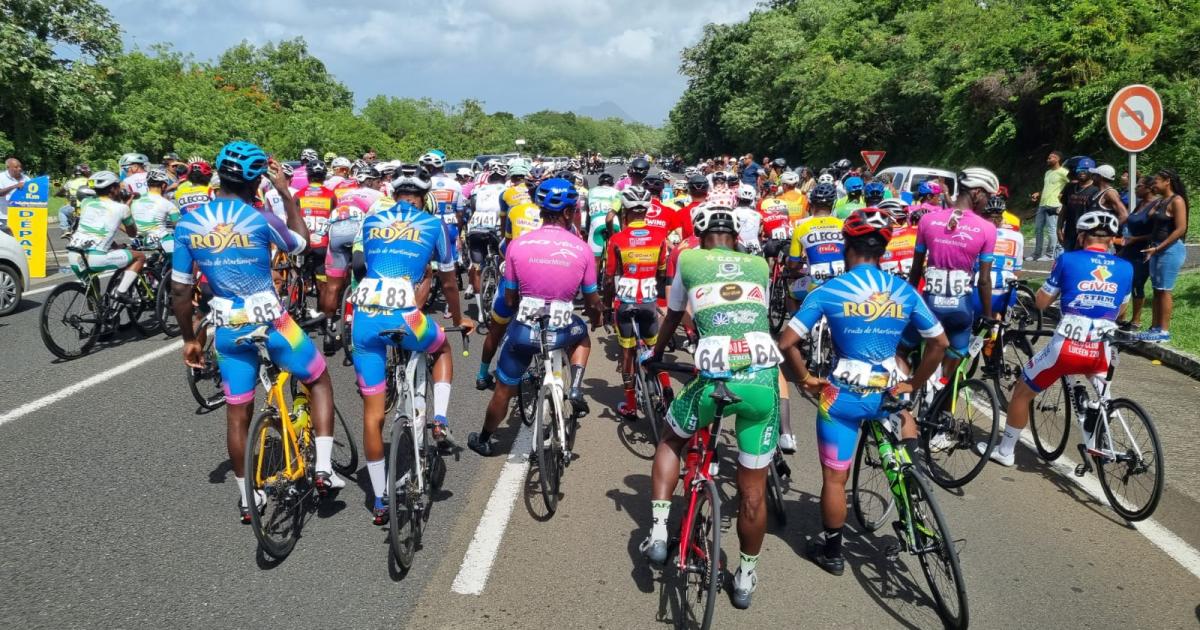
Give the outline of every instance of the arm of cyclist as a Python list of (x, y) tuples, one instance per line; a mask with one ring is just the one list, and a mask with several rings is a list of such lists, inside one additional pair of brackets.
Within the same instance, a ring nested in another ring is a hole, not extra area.
[(193, 260), (187, 240), (181, 238), (172, 255), (171, 295), (173, 311), (184, 343), (183, 352), (185, 364), (190, 367), (203, 368), (203, 354), (201, 345), (196, 339), (193, 324), (194, 307), (192, 302), (195, 280), (192, 274)]
[(914, 291), (910, 293), (913, 305), (910, 318), (912, 324), (914, 324), (925, 343), (921, 361), (908, 381), (899, 383), (892, 389), (892, 393), (897, 396), (921, 389), (941, 364), (949, 344), (947, 336), (942, 325), (922, 298)]
[(984, 320), (991, 321), (995, 319), (995, 315), (993, 312), (991, 299), (993, 287), (993, 278), (992, 273), (993, 261), (990, 256), (980, 256), (979, 271), (976, 289), (979, 297), (982, 310), (982, 316)]
[(802, 355), (799, 348), (799, 344), (802, 338), (808, 335), (809, 330), (824, 316), (819, 303), (815, 300), (806, 300), (784, 329), (778, 342), (778, 346), (788, 364), (798, 377), (800, 386), (809, 393), (815, 394), (828, 384), (827, 380), (813, 376), (808, 368), (807, 362)]
[(286, 228), (299, 237), (300, 243), (308, 243), (310, 236), (297, 203), (292, 196), (288, 186), (288, 179), (283, 173), (280, 164), (272, 157), (268, 162), (267, 177), (282, 200), (287, 217)]

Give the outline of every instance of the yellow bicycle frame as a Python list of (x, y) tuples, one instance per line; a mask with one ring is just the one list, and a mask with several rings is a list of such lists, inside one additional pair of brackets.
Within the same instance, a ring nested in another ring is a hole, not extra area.
[[(285, 422), (283, 412), (290, 408), (284, 393), (284, 388), (291, 375), (287, 372), (282, 370), (267, 393), (267, 406), (274, 409), (276, 418), (279, 422), (282, 441), (284, 460), (283, 470), (264, 477), (263, 468), (263, 456), (267, 434), (265, 430), (259, 434), (258, 456), (255, 468), (255, 479), (256, 487), (262, 487), (278, 480), (279, 473), (288, 481), (296, 481), (305, 476), (306, 464), (301, 446), (301, 438), (288, 413)], [(311, 439), (311, 423), (300, 430), (306, 445)], [(307, 394), (309, 389), (301, 382), (301, 390)]]

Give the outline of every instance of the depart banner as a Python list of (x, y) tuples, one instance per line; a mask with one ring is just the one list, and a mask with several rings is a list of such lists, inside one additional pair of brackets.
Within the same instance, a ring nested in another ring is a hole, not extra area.
[(22, 189), (15, 190), (8, 202), (8, 225), (26, 256), (31, 278), (40, 278), (46, 276), (46, 250), (48, 239), (47, 231), (50, 184), (49, 177), (45, 175), (28, 180)]

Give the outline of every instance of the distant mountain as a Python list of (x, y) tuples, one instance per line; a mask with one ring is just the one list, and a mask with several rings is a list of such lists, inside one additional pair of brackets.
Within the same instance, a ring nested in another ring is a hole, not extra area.
[(578, 115), (585, 116), (596, 119), (617, 118), (627, 121), (634, 121), (634, 118), (627, 113), (618, 105), (610, 101), (605, 101), (595, 105), (577, 108), (574, 112)]

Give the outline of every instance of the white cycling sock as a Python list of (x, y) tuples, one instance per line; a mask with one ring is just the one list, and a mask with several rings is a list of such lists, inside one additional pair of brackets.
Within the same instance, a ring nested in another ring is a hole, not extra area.
[(248, 504), (244, 477), (235, 477), (234, 478), (239, 493), (240, 501), (240, 506), (248, 506)]
[(997, 448), (998, 452), (1003, 456), (1007, 456), (1013, 453), (1015, 446), (1021, 435), (1021, 430), (1015, 429), (1006, 425), (1000, 442)]
[(671, 505), (670, 501), (652, 501), (652, 519), (651, 540), (666, 540), (668, 536), (667, 529), (667, 523)]
[(130, 270), (125, 270), (118, 285), (117, 290), (122, 293), (127, 292), (138, 276), (137, 272)]
[(316, 456), (316, 461), (315, 470), (318, 472), (332, 473), (331, 458), (331, 454), (334, 440), (332, 436), (319, 436), (315, 438)]
[(386, 486), (386, 467), (385, 460), (382, 459), (377, 461), (367, 461), (367, 468), (375, 498), (383, 497)]
[(434, 411), (434, 417), (447, 418), (448, 408), (450, 399), (451, 387), (450, 383), (435, 382), (433, 385)]
[(748, 574), (754, 572), (756, 569), (759, 556), (757, 555), (751, 556), (744, 553), (740, 553), (740, 562), (738, 570), (739, 573)]

